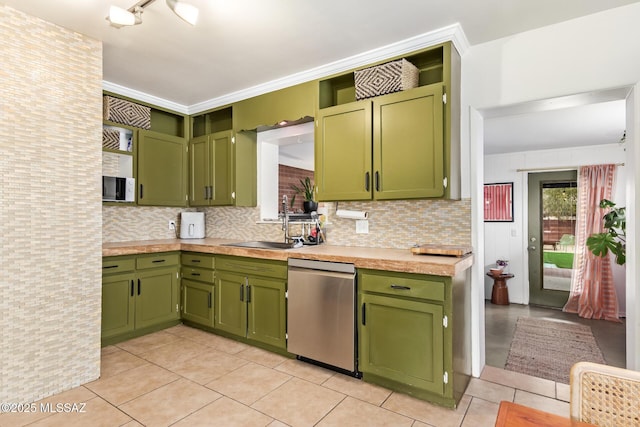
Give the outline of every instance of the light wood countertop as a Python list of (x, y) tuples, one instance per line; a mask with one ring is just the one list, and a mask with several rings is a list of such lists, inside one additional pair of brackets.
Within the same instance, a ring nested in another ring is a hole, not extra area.
[(473, 263), (473, 253), (462, 257), (434, 255), (413, 255), (410, 248), (398, 249), (333, 246), (328, 244), (283, 250), (260, 249), (225, 246), (225, 244), (239, 242), (239, 240), (207, 238), (205, 239), (177, 239), (121, 242), (103, 244), (103, 256), (116, 256), (141, 254), (172, 251), (190, 251), (286, 261), (289, 258), (296, 258), (337, 262), (353, 263), (356, 268), (364, 268), (391, 271), (438, 275), (443, 276), (455, 276), (471, 267)]

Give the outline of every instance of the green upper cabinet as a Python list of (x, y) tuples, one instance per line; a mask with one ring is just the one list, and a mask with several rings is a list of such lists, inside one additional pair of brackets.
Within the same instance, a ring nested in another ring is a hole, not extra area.
[(317, 118), (315, 152), (315, 182), (318, 187), (318, 200), (366, 200), (371, 199), (372, 139), (372, 105), (369, 100), (343, 105), (339, 105), (321, 110)]
[(189, 143), (190, 171), (190, 206), (198, 206), (233, 205), (233, 147), (234, 139), (232, 131), (222, 131), (213, 134), (196, 137)]
[(373, 107), (373, 194), (374, 199), (402, 199), (440, 197), (444, 196), (443, 169), (443, 106), (441, 85), (431, 85), (407, 91), (374, 98)]
[(234, 104), (234, 130), (253, 130), (262, 126), (272, 126), (284, 120), (291, 121), (296, 121), (304, 117), (313, 117), (315, 109), (316, 87), (315, 82), (308, 82), (260, 95)]
[(138, 130), (138, 205), (167, 206), (187, 206), (187, 171), (188, 164), (186, 143), (184, 138), (146, 130)]
[[(419, 69), (419, 80), (417, 88), (357, 101), (355, 97), (355, 80), (352, 72), (318, 81), (318, 109), (316, 115), (315, 162), (319, 201), (412, 199), (417, 198), (448, 198), (455, 199), (460, 197), (459, 103), (460, 57), (450, 42), (403, 56)], [(389, 58), (386, 62), (399, 58)]]
[(243, 132), (233, 132), (233, 122), (234, 106), (220, 109), (200, 114), (191, 118), (192, 128), (192, 138), (189, 145), (189, 163), (190, 167), (189, 180), (189, 206), (220, 206), (224, 205), (247, 206), (255, 206), (257, 202), (257, 151), (256, 132), (249, 131)]

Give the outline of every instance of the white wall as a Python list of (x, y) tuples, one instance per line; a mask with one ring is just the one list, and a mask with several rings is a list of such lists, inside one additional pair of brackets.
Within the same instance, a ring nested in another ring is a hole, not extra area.
[[(484, 182), (514, 182), (514, 222), (510, 223), (488, 222), (484, 224), (485, 240), (484, 248), (485, 252), (484, 264), (485, 270), (494, 264), (496, 259), (509, 259), (509, 271), (516, 276), (508, 282), (510, 302), (528, 304), (528, 273), (527, 244), (528, 206), (527, 193), (528, 189), (527, 172), (517, 172), (517, 169), (534, 168), (548, 168), (610, 163), (625, 163), (625, 145), (617, 144), (604, 145), (566, 149), (544, 150), (494, 155), (485, 155), (484, 160)], [(619, 206), (626, 206), (626, 175), (625, 166), (617, 167), (616, 184), (613, 199)], [(620, 304), (620, 311), (624, 312), (625, 291), (624, 293), (625, 279), (624, 270), (616, 265), (614, 269), (614, 280)], [(492, 280), (488, 276), (485, 280), (485, 298), (489, 299), (491, 295)]]
[[(468, 169), (463, 163), (463, 188), (463, 198), (469, 192), (474, 200), (482, 197), (478, 184), (484, 180), (482, 156), (472, 154), (480, 152), (470, 128), (470, 111), (510, 105), (517, 103), (625, 86), (631, 86), (640, 81), (640, 25), (640, 2), (475, 46), (462, 57), (462, 129), (463, 159), (469, 159)], [(633, 323), (627, 323), (627, 362), (629, 367), (640, 366), (640, 328)], [(472, 282), (475, 292), (484, 287), (484, 269), (474, 268)], [(627, 306), (637, 310), (635, 301), (631, 300), (629, 288), (638, 286), (637, 277), (627, 277)], [(473, 375), (479, 375), (484, 355), (473, 354)], [(474, 231), (474, 241), (484, 244), (484, 228), (477, 227)], [(474, 306), (474, 321), (481, 322), (482, 309)], [(474, 349), (482, 347), (476, 341), (484, 340), (483, 336), (474, 336)], [(627, 268), (635, 272), (634, 259), (627, 262)], [(636, 112), (632, 120), (636, 126), (640, 115)], [(634, 138), (629, 135), (627, 144), (635, 143)], [(633, 174), (638, 181), (638, 172), (634, 167)], [(636, 322), (639, 317), (631, 316)]]

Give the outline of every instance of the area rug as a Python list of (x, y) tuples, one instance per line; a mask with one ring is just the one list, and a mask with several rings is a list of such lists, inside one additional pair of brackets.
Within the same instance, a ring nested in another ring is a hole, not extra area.
[(518, 317), (513, 339), (506, 363), (505, 369), (562, 383), (569, 384), (569, 373), (572, 365), (579, 361), (587, 361), (604, 364), (606, 363), (589, 326), (561, 321), (524, 317)]

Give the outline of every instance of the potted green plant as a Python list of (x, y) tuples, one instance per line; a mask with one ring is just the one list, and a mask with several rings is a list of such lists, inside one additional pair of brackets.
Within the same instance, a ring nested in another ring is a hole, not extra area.
[(600, 208), (611, 208), (603, 217), (606, 231), (602, 233), (597, 233), (593, 234), (587, 238), (586, 243), (589, 250), (596, 256), (605, 257), (610, 250), (614, 255), (617, 264), (624, 265), (626, 261), (626, 216), (624, 207), (616, 208), (616, 204), (604, 198), (600, 203)]
[(314, 201), (315, 185), (311, 181), (310, 177), (306, 176), (303, 181), (303, 179), (299, 179), (300, 187), (292, 183), (291, 187), (296, 193), (292, 199), (292, 206), (294, 201), (297, 194), (302, 194), (304, 198), (303, 207), (305, 213), (309, 213), (313, 211), (317, 211), (318, 203)]

